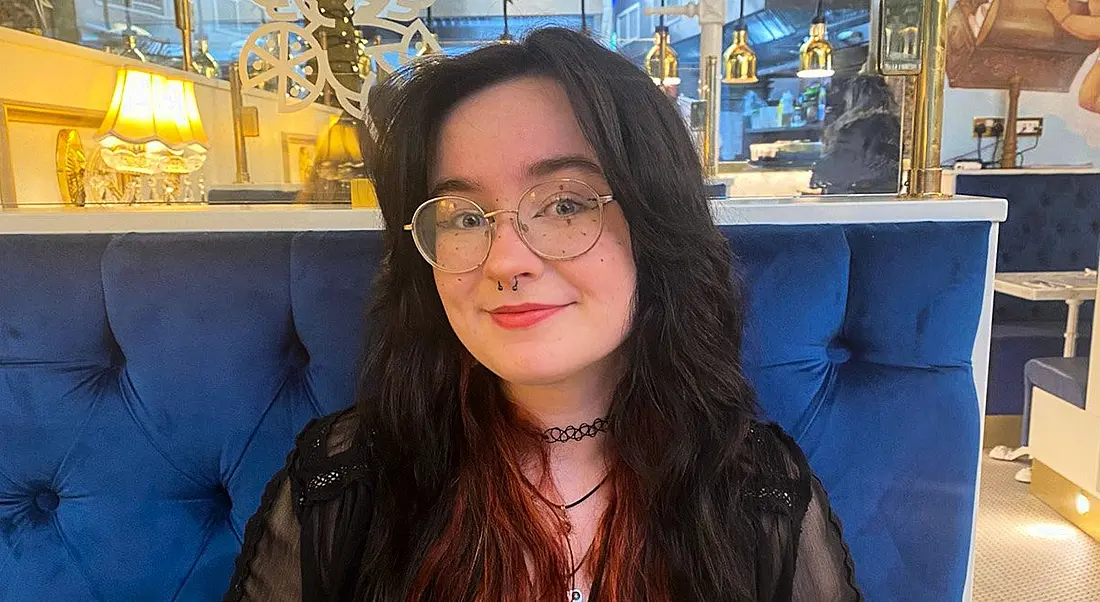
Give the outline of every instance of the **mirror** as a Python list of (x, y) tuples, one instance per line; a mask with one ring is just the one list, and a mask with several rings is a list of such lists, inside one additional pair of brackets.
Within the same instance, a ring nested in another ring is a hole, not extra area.
[(880, 0), (880, 9), (878, 25), (878, 69), (882, 75), (918, 75), (921, 69), (921, 54), (923, 26), (923, 0)]

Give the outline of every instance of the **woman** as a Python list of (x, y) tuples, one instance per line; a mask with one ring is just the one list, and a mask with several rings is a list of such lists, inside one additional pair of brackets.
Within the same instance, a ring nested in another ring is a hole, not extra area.
[(227, 600), (589, 601), (855, 600), (851, 563), (826, 498), (795, 443), (775, 427), (757, 422), (753, 394), (738, 365), (743, 310), (730, 278), (731, 254), (708, 209), (697, 155), (673, 104), (630, 62), (578, 33), (546, 28), (515, 44), (494, 45), (457, 58), (435, 58), (391, 79), (372, 97), (372, 123), (377, 129), (376, 183), (386, 224), (385, 253), (373, 316), (379, 329), (357, 407), (309, 425), (250, 522)]
[(892, 91), (881, 75), (859, 74), (843, 82), (835, 82), (831, 96), (822, 139), (824, 156), (815, 166), (811, 182), (813, 187), (823, 189), (826, 194), (875, 193), (894, 193), (898, 191), (901, 128)]

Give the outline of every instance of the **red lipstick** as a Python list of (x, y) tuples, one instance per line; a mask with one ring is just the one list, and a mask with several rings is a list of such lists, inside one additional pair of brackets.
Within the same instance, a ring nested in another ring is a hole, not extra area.
[(526, 304), (503, 306), (490, 310), (490, 316), (497, 325), (507, 329), (517, 329), (528, 328), (550, 317), (567, 305), (552, 305), (528, 303)]

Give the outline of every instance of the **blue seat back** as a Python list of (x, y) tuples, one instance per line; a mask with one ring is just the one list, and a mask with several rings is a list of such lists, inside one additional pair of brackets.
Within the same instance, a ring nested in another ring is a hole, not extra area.
[[(1027, 174), (1009, 175), (975, 173), (957, 176), (956, 191), (961, 194), (1007, 199), (1009, 203), (1007, 220), (1000, 227), (997, 255), (997, 269), (1002, 272), (1032, 272), (1080, 270), (1097, 267), (1100, 238), (1100, 173)], [(1065, 321), (1067, 307), (1058, 303), (1034, 303), (1004, 295), (997, 295), (994, 311), (994, 323), (1029, 321)], [(1092, 307), (1085, 306), (1081, 323), (1088, 323)]]
[[(364, 313), (380, 252), (380, 232), (353, 232), (0, 236), (0, 596), (0, 600), (214, 600), (226, 587), (246, 523), (266, 482), (282, 463), (295, 435), (308, 419), (350, 405), (368, 327)], [(859, 581), (871, 600), (959, 600), (966, 577), (975, 490), (979, 413), (971, 361), (985, 275), (989, 223), (723, 227), (741, 260), (749, 302), (744, 361), (765, 412), (796, 436), (831, 495), (854, 556)]]

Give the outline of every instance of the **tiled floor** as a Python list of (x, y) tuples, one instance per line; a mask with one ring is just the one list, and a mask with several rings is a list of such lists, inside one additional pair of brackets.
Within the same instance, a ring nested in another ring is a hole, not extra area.
[(1012, 477), (1023, 464), (1001, 462), (985, 458), (982, 464), (982, 478), (977, 527), (975, 557), (974, 602), (1100, 602), (1100, 544), (1085, 535), (1040, 501), (1028, 494), (1028, 486), (1016, 482)]

